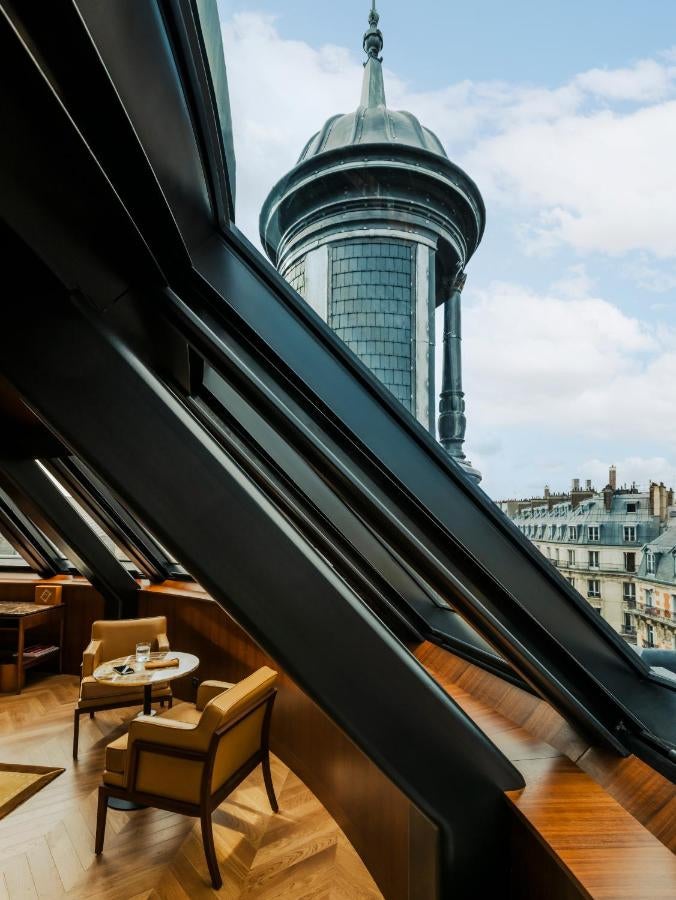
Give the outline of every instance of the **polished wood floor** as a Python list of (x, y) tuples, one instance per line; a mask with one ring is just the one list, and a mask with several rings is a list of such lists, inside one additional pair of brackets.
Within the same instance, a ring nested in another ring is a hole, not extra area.
[(224, 884), (220, 892), (213, 891), (208, 881), (198, 823), (192, 819), (153, 809), (127, 813), (109, 811), (105, 853), (97, 859), (93, 853), (97, 791), (106, 743), (122, 733), (135, 710), (98, 713), (95, 719), (81, 718), (79, 762), (73, 763), (71, 756), (73, 702), (77, 694), (77, 679), (71, 676), (54, 676), (30, 683), (22, 695), (0, 695), (0, 761), (65, 767), (65, 773), (0, 822), (0, 898), (108, 898), (112, 900), (184, 900), (209, 897), (302, 900), (374, 900), (382, 896), (343, 833), (310, 791), (278, 759), (273, 759), (273, 777), (281, 812), (276, 817), (270, 813), (260, 773), (255, 771), (214, 813), (214, 832)]

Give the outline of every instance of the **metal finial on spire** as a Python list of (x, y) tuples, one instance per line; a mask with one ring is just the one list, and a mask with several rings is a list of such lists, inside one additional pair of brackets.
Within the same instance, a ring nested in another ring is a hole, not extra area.
[(369, 30), (364, 34), (363, 43), (363, 47), (365, 52), (369, 58), (374, 58), (381, 61), (380, 54), (384, 45), (382, 33), (378, 28), (379, 19), (379, 15), (376, 9), (376, 1), (372, 0), (372, 4), (369, 16)]

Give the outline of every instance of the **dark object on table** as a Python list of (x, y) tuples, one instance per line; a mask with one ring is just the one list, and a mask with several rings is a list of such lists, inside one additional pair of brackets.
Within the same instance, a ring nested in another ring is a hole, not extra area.
[(118, 674), (122, 675), (126, 675), (133, 674), (135, 670), (131, 666), (127, 665), (122, 665), (118, 666), (114, 666), (113, 668)]

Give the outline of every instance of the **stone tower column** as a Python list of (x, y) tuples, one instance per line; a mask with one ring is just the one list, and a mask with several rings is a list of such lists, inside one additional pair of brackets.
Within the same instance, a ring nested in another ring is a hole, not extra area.
[(482, 477), (466, 458), (463, 449), (466, 425), (464, 393), (462, 384), (461, 325), (461, 297), (466, 278), (465, 272), (460, 271), (451, 285), (449, 295), (444, 304), (443, 360), (442, 379), (442, 389), (440, 395), (438, 427), (440, 441), (449, 454), (460, 464), (470, 477), (479, 482)]
[(485, 209), (480, 192), (470, 177), (449, 159), (439, 138), (409, 112), (387, 107), (382, 64), (383, 37), (373, 2), (362, 44), (366, 55), (359, 106), (351, 112), (334, 114), (306, 141), (296, 165), (272, 188), (260, 212), (261, 243), (278, 270), (392, 394), (427, 429), (435, 435), (438, 390), (434, 384), (435, 307), (446, 303), (450, 335), (458, 322), (457, 339), (449, 336), (442, 412), (444, 444), (470, 475), (478, 479), (462, 452), (464, 420), (459, 347), (459, 292), (455, 301), (446, 287), (458, 271), (463, 271), (481, 241), (485, 223)]

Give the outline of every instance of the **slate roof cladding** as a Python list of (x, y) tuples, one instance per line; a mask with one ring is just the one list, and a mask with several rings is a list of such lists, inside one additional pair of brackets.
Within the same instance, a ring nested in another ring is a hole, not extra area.
[(289, 284), (303, 297), (305, 293), (305, 258), (303, 257), (291, 266), (285, 274), (285, 277)]
[[(533, 539), (589, 545), (588, 526), (599, 526), (599, 545), (639, 547), (657, 538), (662, 528), (659, 516), (653, 515), (650, 506), (650, 496), (648, 492), (630, 494), (618, 492), (612, 497), (610, 510), (605, 510), (603, 494), (596, 494), (592, 499), (584, 500), (574, 510), (570, 501), (554, 504), (550, 510), (546, 505), (520, 511), (513, 519), (517, 525), (538, 525), (537, 534), (530, 535)], [(636, 541), (624, 541), (624, 530), (626, 526), (636, 526)], [(577, 538), (570, 540), (568, 529), (577, 525)], [(638, 505), (636, 511), (627, 512), (627, 503)], [(549, 537), (552, 524), (557, 530), (556, 537)], [(540, 538), (540, 525), (545, 525), (545, 534)], [(561, 525), (566, 529), (564, 535), (560, 535)]]
[[(638, 571), (639, 577), (672, 587), (676, 585), (676, 521), (672, 520), (673, 524), (669, 525), (662, 533), (645, 545), (642, 559)], [(650, 551), (655, 555), (654, 573), (648, 573), (647, 558)]]
[(411, 350), (413, 246), (411, 242), (396, 240), (372, 239), (366, 242), (354, 238), (330, 244), (329, 280), (330, 290), (328, 323), (408, 410), (413, 413), (411, 378), (412, 361)]

